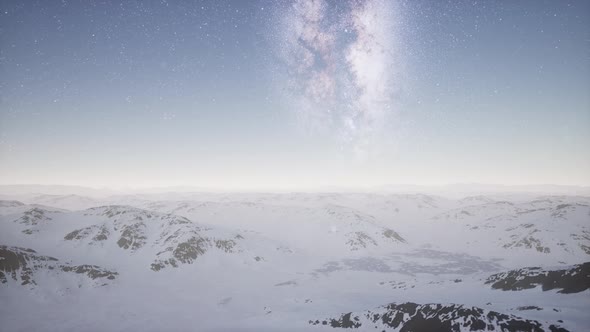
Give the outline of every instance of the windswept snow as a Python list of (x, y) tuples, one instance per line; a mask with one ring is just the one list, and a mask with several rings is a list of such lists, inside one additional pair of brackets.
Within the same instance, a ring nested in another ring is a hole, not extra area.
[(453, 198), (424, 194), (364, 193), (184, 193), (87, 196), (73, 192), (62, 194), (49, 193), (4, 194), (0, 206), (0, 323), (1, 330), (122, 330), (318, 330), (340, 328), (402, 331), (429, 328), (448, 330), (500, 330), (579, 331), (590, 325), (585, 309), (590, 306), (588, 262), (590, 258), (590, 197), (565, 196), (493, 194)]

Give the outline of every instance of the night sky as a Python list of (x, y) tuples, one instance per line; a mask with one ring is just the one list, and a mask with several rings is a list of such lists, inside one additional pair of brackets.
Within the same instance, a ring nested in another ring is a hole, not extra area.
[(232, 189), (303, 189), (318, 186), (366, 186), (397, 183), (428, 184), (465, 183), (590, 185), (590, 1), (239, 1), (0, 1), (0, 184), (67, 184), (116, 187), (185, 186)]

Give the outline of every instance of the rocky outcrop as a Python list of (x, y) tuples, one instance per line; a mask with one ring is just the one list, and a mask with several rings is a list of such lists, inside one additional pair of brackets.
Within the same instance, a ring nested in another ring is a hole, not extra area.
[(18, 282), (22, 285), (37, 285), (38, 281), (36, 278), (37, 272), (50, 270), (56, 273), (73, 273), (83, 275), (92, 280), (99, 280), (103, 281), (115, 279), (119, 274), (95, 265), (73, 265), (70, 263), (62, 263), (57, 258), (39, 255), (35, 250), (25, 248), (0, 245), (0, 282), (4, 284), (11, 279)]
[(549, 270), (538, 267), (531, 267), (494, 274), (487, 278), (485, 284), (491, 284), (491, 288), (507, 291), (517, 291), (534, 288), (541, 286), (543, 291), (558, 289), (558, 293), (576, 293), (584, 291), (590, 288), (590, 261), (567, 269)]
[(529, 331), (533, 332), (556, 331), (567, 331), (556, 325), (545, 326), (540, 322), (478, 308), (454, 304), (420, 304), (408, 302), (399, 304), (394, 303), (372, 310), (359, 313), (348, 312), (336, 318), (331, 318), (320, 320), (309, 320), (310, 325), (323, 325), (335, 328), (348, 328), (379, 331), (392, 330), (403, 332), (414, 332), (427, 331), (450, 332), (467, 330), (472, 331)]

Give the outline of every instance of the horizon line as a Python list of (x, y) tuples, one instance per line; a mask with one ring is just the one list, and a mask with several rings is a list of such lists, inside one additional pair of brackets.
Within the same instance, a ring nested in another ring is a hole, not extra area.
[(113, 191), (117, 191), (122, 192), (126, 191), (161, 190), (183, 190), (181, 191), (195, 190), (195, 192), (262, 192), (266, 191), (271, 192), (275, 191), (282, 192), (289, 191), (293, 192), (320, 191), (327, 192), (350, 191), (386, 191), (395, 189), (404, 190), (411, 190), (411, 188), (437, 189), (440, 190), (450, 187), (464, 187), (461, 189), (466, 189), (471, 186), (474, 190), (478, 187), (513, 189), (539, 189), (543, 187), (549, 187), (567, 189), (590, 190), (590, 185), (554, 184), (556, 183), (530, 184), (515, 184), (475, 183), (457, 182), (458, 183), (434, 184), (411, 184), (407, 183), (403, 184), (389, 183), (374, 185), (359, 186), (357, 185), (320, 185), (313, 187), (276, 187), (264, 186), (255, 188), (253, 187), (214, 187), (194, 185), (175, 185), (153, 186), (98, 186), (78, 184), (52, 184), (26, 183), (0, 184), (0, 187), (63, 187), (70, 187), (82, 189)]

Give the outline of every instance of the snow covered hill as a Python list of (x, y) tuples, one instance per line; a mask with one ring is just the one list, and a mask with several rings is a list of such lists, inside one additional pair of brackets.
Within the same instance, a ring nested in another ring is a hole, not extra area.
[(38, 285), (43, 286), (47, 278), (59, 279), (63, 279), (63, 274), (79, 274), (93, 281), (93, 286), (104, 285), (109, 281), (113, 280), (117, 277), (118, 273), (93, 265), (73, 265), (70, 263), (62, 263), (57, 258), (39, 255), (35, 250), (17, 247), (11, 247), (0, 245), (0, 282), (6, 284), (12, 283), (13, 281), (21, 285)]
[(242, 228), (245, 224), (250, 229), (261, 233), (268, 237), (282, 241), (291, 247), (329, 254), (340, 253), (344, 250), (349, 251), (377, 251), (389, 250), (403, 246), (406, 242), (402, 234), (391, 228), (379, 224), (374, 216), (356, 209), (336, 204), (312, 204), (306, 203), (299, 205), (294, 204), (294, 199), (290, 201), (289, 205), (279, 205), (268, 203), (262, 198), (258, 197), (252, 200), (213, 202), (209, 201), (201, 202), (184, 201), (180, 202), (168, 201), (151, 202), (142, 206), (148, 209), (177, 214), (195, 220), (206, 220), (210, 223), (224, 226), (228, 228)]
[[(477, 307), (457, 304), (419, 304), (411, 302), (393, 303), (370, 310), (359, 312), (348, 312), (332, 318), (310, 320), (309, 324), (315, 326), (324, 326), (334, 328), (347, 328), (367, 330), (373, 329), (392, 331), (569, 331), (560, 325), (564, 320), (546, 321), (549, 315), (545, 315), (544, 319), (527, 319), (511, 314), (506, 314), (491, 310)], [(590, 287), (590, 262), (563, 269), (545, 269), (538, 267), (531, 267), (494, 274), (485, 279), (485, 284), (496, 290), (511, 291), (520, 291), (541, 286), (543, 292), (557, 289), (557, 293), (568, 294), (586, 292)], [(510, 309), (504, 308), (504, 310), (517, 310), (521, 312), (549, 309), (539, 302), (538, 305), (520, 306)], [(391, 283), (397, 289), (408, 289), (405, 282)], [(454, 283), (462, 283), (462, 279), (454, 279)], [(560, 309), (553, 308), (553, 312), (560, 312)], [(552, 306), (554, 303), (547, 302), (546, 305)], [(419, 285), (412, 285), (412, 289)]]
[(19, 201), (13, 200), (0, 200), (0, 216), (22, 213), (28, 210), (31, 210), (35, 208), (48, 211), (66, 211), (66, 210), (58, 208), (36, 204), (25, 204)]
[[(348, 327), (370, 330), (411, 330), (434, 327), (450, 330), (500, 330), (579, 331), (590, 324), (585, 311), (590, 304), (588, 285), (590, 253), (590, 197), (494, 194), (476, 195), (458, 199), (424, 194), (359, 193), (210, 193), (126, 194), (87, 197), (77, 194), (19, 193), (18, 197), (4, 194), (0, 206), (0, 298), (10, 306), (0, 306), (0, 320), (5, 330), (45, 330), (49, 321), (60, 330), (140, 330), (157, 331), (167, 329), (190, 330), (197, 326), (202, 330), (318, 330)], [(25, 319), (31, 310), (39, 314), (31, 319)]]
[(70, 210), (75, 210), (89, 208), (97, 205), (99, 200), (89, 197), (78, 195), (71, 194), (69, 195), (42, 195), (34, 196), (28, 199), (28, 203), (46, 205)]
[(585, 262), (566, 269), (549, 270), (538, 267), (532, 267), (509, 271), (492, 275), (486, 280), (486, 284), (490, 284), (493, 289), (509, 290), (513, 291), (534, 288), (540, 285), (543, 291), (558, 289), (558, 293), (577, 293), (585, 291), (590, 288), (590, 262)]
[(432, 223), (438, 223), (454, 228), (461, 237), (470, 241), (463, 244), (472, 252), (477, 252), (480, 248), (499, 256), (514, 255), (541, 262), (550, 263), (574, 263), (586, 260), (590, 252), (590, 199), (585, 197), (544, 196), (520, 202), (496, 201), (462, 207), (445, 212), (432, 218)]
[(0, 239), (20, 245), (26, 244), (61, 255), (74, 251), (85, 255), (94, 261), (111, 261), (142, 262), (154, 271), (169, 267), (178, 267), (184, 264), (191, 264), (199, 258), (212, 252), (219, 254), (233, 254), (239, 256), (245, 262), (262, 262), (269, 252), (273, 255), (278, 248), (286, 249), (250, 232), (229, 231), (222, 228), (194, 222), (184, 217), (120, 205), (108, 205), (77, 211), (47, 210), (34, 207), (23, 212), (4, 216), (1, 220), (4, 231)]
[(441, 332), (466, 331), (528, 331), (541, 332), (545, 331), (562, 332), (568, 331), (557, 325), (531, 320), (474, 307), (467, 307), (455, 304), (426, 304), (422, 305), (410, 302), (398, 304), (394, 303), (375, 309), (356, 314), (352, 313), (346, 313), (337, 318), (310, 321), (310, 325), (326, 325), (336, 328), (347, 328), (368, 330), (372, 328), (385, 331), (398, 331), (402, 332), (419, 331), (437, 331)]

